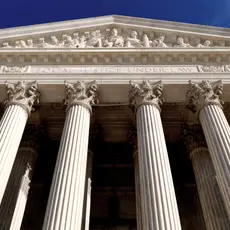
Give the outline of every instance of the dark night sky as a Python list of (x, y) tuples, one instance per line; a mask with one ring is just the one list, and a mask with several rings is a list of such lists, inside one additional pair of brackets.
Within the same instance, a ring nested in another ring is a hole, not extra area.
[(182, 22), (225, 27), (230, 27), (230, 0), (168, 0), (96, 0), (55, 0), (0, 0), (0, 28), (14, 27), (18, 26), (36, 24), (51, 22), (68, 20), (82, 18), (115, 14), (130, 16)]

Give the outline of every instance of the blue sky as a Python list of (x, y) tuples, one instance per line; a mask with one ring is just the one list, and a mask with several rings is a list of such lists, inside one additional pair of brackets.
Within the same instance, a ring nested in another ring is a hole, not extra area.
[(230, 28), (230, 0), (151, 0), (55, 0), (0, 0), (0, 28), (4, 28), (43, 23), (68, 20), (82, 18), (115, 14), (165, 20), (182, 22), (206, 25), (218, 26)]

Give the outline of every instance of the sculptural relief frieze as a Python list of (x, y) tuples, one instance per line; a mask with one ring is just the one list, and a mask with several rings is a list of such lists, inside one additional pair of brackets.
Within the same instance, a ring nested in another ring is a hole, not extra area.
[(67, 34), (64, 34), (56, 36), (52, 36), (48, 38), (40, 37), (41, 38), (23, 40), (21, 39), (13, 42), (7, 41), (2, 42), (1, 48), (107, 48), (160, 48), (200, 48), (219, 47), (224, 46), (217, 43), (202, 39), (202, 42), (190, 44), (189, 42), (185, 42), (185, 39), (181, 36), (176, 36), (173, 42), (169, 42), (171, 39), (170, 35), (151, 36), (147, 33), (143, 32), (138, 32), (134, 30), (127, 32), (120, 32), (122, 28), (108, 28), (105, 33), (98, 30), (87, 32), (75, 32), (71, 35)]

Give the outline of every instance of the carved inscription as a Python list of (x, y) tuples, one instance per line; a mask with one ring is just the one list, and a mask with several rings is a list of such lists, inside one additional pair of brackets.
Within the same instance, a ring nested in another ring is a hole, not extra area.
[(63, 67), (56, 68), (58, 67), (46, 68), (37, 68), (31, 67), (30, 72), (31, 73), (86, 73), (93, 74), (100, 73), (104, 74), (109, 73), (113, 74), (120, 73), (134, 73), (139, 74), (144, 73), (142, 74), (155, 73), (186, 73), (199, 72), (197, 67), (154, 67), (148, 66), (150, 67), (65, 67), (67, 68)]
[(219, 73), (230, 72), (230, 65), (214, 66), (204, 66), (198, 65), (200, 66), (113, 66), (103, 67), (97, 66), (93, 67), (63, 66), (65, 67), (59, 66), (45, 66), (41, 67), (37, 66), (26, 66), (20, 67), (16, 66), (12, 67), (4, 66), (0, 66), (0, 73), (9, 74), (21, 73), (40, 74), (63, 74), (67, 73), (72, 74), (152, 74), (157, 73), (155, 74), (172, 73), (195, 73), (202, 72)]

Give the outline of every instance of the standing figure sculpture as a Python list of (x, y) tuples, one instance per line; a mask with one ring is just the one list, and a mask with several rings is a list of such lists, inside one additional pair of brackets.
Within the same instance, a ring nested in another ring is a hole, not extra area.
[(142, 38), (143, 47), (147, 47), (145, 48), (150, 47), (150, 44), (151, 42), (148, 37), (147, 34), (144, 34)]

